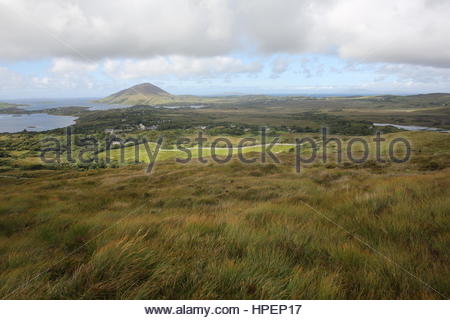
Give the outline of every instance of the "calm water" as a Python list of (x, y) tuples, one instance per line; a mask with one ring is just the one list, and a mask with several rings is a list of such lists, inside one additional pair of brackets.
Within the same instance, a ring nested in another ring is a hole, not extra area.
[[(104, 110), (122, 108), (127, 108), (132, 106), (130, 105), (123, 105), (111, 104), (99, 103), (91, 102), (100, 98), (68, 98), (66, 99), (22, 99), (6, 100), (2, 100), (2, 102), (5, 102), (17, 104), (25, 104), (19, 108), (30, 111), (34, 111), (47, 109), (51, 108), (66, 107), (78, 106), (85, 107), (90, 107), (91, 110)], [(188, 108), (195, 109), (204, 108), (204, 105), (182, 105), (178, 106), (159, 106), (155, 108), (173, 109)]]
[[(36, 114), (21, 115), (11, 114), (0, 114), (0, 132), (10, 132), (8, 133), (19, 132), (24, 130), (31, 131), (43, 131), (70, 126), (74, 123), (77, 118), (68, 116), (58, 116), (41, 113)], [(104, 110), (118, 108), (125, 108), (129, 106), (95, 103), (91, 102), (97, 98), (73, 98), (69, 99), (25, 99), (3, 100), (1, 101), (18, 104), (25, 104), (19, 108), (30, 111), (37, 111), (52, 108), (77, 106), (86, 107), (90, 107), (91, 110)]]
[[(76, 119), (75, 117), (50, 115), (43, 113), (37, 114), (22, 115), (8, 114), (0, 114), (0, 132), (10, 132), (8, 133), (19, 132), (24, 130), (31, 131), (42, 131), (65, 127), (73, 124)], [(91, 102), (98, 98), (68, 98), (66, 99), (25, 99), (3, 100), (1, 101), (17, 104), (24, 104), (19, 108), (30, 111), (37, 111), (51, 108), (80, 106), (81, 107), (88, 107), (92, 110), (104, 110), (131, 107), (128, 105), (117, 105)], [(192, 105), (190, 106), (162, 106), (158, 108), (174, 109), (185, 108), (199, 109), (205, 106), (199, 105)]]
[(155, 108), (173, 109), (182, 109), (184, 108), (189, 109), (200, 109), (205, 107), (207, 106), (201, 105), (184, 105), (180, 106), (159, 106)]
[(399, 129), (411, 131), (432, 131), (445, 132), (449, 132), (448, 130), (444, 129), (431, 127), (417, 126), (400, 125), (384, 123), (375, 123), (372, 125), (377, 126), (391, 126)]
[(33, 131), (44, 131), (53, 129), (66, 127), (71, 125), (75, 123), (76, 117), (66, 116), (60, 116), (50, 115), (43, 113), (38, 113), (34, 114), (19, 115), (7, 114), (0, 114), (0, 132), (6, 132), (10, 133), (24, 131), (22, 130)]
[(24, 99), (4, 100), (1, 101), (4, 102), (19, 104), (26, 104), (20, 108), (31, 111), (41, 110), (50, 108), (65, 107), (75, 106), (88, 107), (92, 110), (105, 110), (119, 108), (125, 108), (130, 106), (124, 105), (115, 105), (113, 104), (95, 103), (91, 101), (95, 100), (99, 98), (69, 98), (65, 99)]

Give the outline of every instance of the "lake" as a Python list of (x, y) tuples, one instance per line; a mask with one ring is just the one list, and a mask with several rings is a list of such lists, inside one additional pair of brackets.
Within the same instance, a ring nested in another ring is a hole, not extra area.
[[(35, 111), (47, 109), (51, 108), (81, 106), (82, 107), (90, 107), (90, 110), (105, 110), (121, 108), (127, 108), (133, 105), (124, 105), (112, 104), (100, 103), (92, 102), (101, 98), (66, 98), (64, 99), (23, 99), (5, 100), (1, 100), (1, 102), (4, 102), (16, 104), (22, 104), (25, 106), (20, 106), (19, 108), (30, 111)], [(204, 108), (204, 105), (175, 105), (173, 106), (155, 106), (155, 108), (174, 109), (179, 109), (186, 108), (197, 109)]]
[(100, 98), (65, 98), (63, 99), (25, 99), (3, 100), (1, 101), (4, 102), (18, 104), (25, 104), (19, 108), (30, 111), (42, 110), (51, 108), (66, 107), (77, 106), (86, 107), (90, 107), (91, 110), (104, 110), (120, 108), (126, 108), (130, 106), (124, 105), (118, 105), (101, 103), (91, 102)]
[[(44, 113), (38, 113), (34, 114), (19, 115), (15, 114), (0, 114), (0, 132), (6, 132), (10, 133), (19, 132), (24, 130), (31, 131), (43, 131), (66, 127), (75, 123), (76, 117), (51, 115)], [(20, 108), (29, 111), (37, 111), (52, 108), (78, 106), (85, 107), (90, 107), (91, 110), (104, 110), (130, 107), (125, 105), (115, 105), (91, 102), (94, 100), (99, 98), (67, 98), (63, 99), (25, 99), (3, 100), (1, 102), (5, 102), (24, 105), (19, 107)]]
[(448, 130), (439, 128), (429, 127), (420, 126), (408, 125), (400, 125), (385, 123), (373, 123), (374, 126), (391, 126), (399, 129), (411, 131), (430, 131), (445, 132), (449, 132)]
[(76, 117), (68, 116), (59, 116), (51, 115), (43, 113), (37, 113), (35, 114), (0, 114), (0, 133), (8, 132), (9, 133), (19, 132), (24, 130), (31, 131), (43, 131), (66, 127), (71, 125), (75, 123)]
[[(31, 131), (43, 131), (66, 127), (72, 125), (77, 118), (68, 116), (57, 116), (44, 113), (37, 113), (35, 114), (20, 115), (12, 114), (0, 114), (0, 132), (6, 132), (10, 133), (19, 132), (24, 130)], [(18, 108), (30, 111), (38, 111), (52, 108), (80, 106), (81, 107), (88, 107), (92, 110), (105, 110), (130, 107), (130, 105), (119, 105), (91, 102), (99, 98), (67, 98), (63, 99), (24, 99), (2, 100), (2, 102), (17, 104), (24, 104)], [(203, 105), (190, 105), (188, 106), (159, 106), (158, 108), (176, 109), (183, 108), (190, 108), (194, 109), (203, 108)]]
[(199, 109), (207, 107), (203, 105), (181, 105), (179, 106), (156, 106), (155, 108), (172, 109)]

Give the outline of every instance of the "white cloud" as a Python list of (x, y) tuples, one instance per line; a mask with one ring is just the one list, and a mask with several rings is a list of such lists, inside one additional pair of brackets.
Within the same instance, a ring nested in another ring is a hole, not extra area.
[(10, 93), (14, 91), (26, 89), (26, 90), (41, 89), (55, 89), (92, 88), (94, 85), (94, 80), (89, 74), (73, 72), (55, 72), (48, 75), (38, 75), (26, 76), (16, 72), (8, 68), (0, 66), (0, 93)]
[(448, 91), (448, 88), (450, 88), (450, 70), (446, 69), (427, 66), (415, 66), (404, 64), (382, 64), (377, 70), (377, 74), (382, 78), (393, 77), (401, 82), (408, 83), (413, 83), (417, 85), (430, 84), (437, 87), (446, 88), (445, 91)]
[(104, 64), (104, 71), (110, 76), (114, 78), (125, 79), (129, 79), (151, 77), (161, 77), (173, 75), (179, 78), (192, 78), (190, 77), (204, 78), (215, 77), (219, 75), (226, 77), (230, 75), (255, 73), (262, 70), (262, 65), (256, 62), (246, 63), (241, 60), (235, 58), (223, 56), (196, 58), (174, 55), (166, 57), (159, 56), (149, 59), (133, 60), (129, 59), (125, 60), (107, 60)]
[(450, 18), (450, 1), (440, 0), (286, 0), (271, 1), (267, 0), (199, 0), (143, 1), (135, 0), (99, 1), (77, 0), (66, 2), (54, 0), (29, 1), (23, 0), (0, 0), (0, 40), (2, 44), (0, 59), (30, 59), (54, 57), (71, 57), (80, 60), (95, 61), (107, 58), (146, 59), (159, 56), (196, 56), (211, 57), (227, 55), (232, 52), (269, 53), (334, 53), (344, 58), (366, 61), (403, 63), (445, 67), (450, 67)]
[(5, 90), (13, 88), (21, 87), (22, 86), (26, 83), (26, 79), (20, 74), (13, 71), (5, 67), (0, 66), (0, 90)]
[(64, 58), (57, 58), (52, 61), (52, 65), (49, 71), (56, 73), (75, 73), (92, 72), (98, 70), (98, 63), (86, 63), (81, 61)]
[(292, 60), (286, 57), (276, 57), (272, 62), (271, 74), (271, 78), (277, 78), (283, 73), (287, 71)]
[(32, 77), (31, 80), (31, 84), (36, 88), (47, 88), (49, 85), (51, 81), (49, 77)]
[(343, 58), (360, 59), (366, 61), (405, 63), (443, 67), (450, 67), (450, 43), (447, 38), (450, 33), (450, 1), (434, 0), (392, 0), (372, 1), (346, 0), (341, 1), (330, 10), (324, 13), (325, 33), (333, 30), (332, 34), (335, 38), (333, 42), (339, 55)]
[(146, 57), (154, 55), (177, 54), (211, 56), (231, 49), (234, 39), (232, 29), (232, 17), (229, 12), (228, 3), (220, 0), (201, 0), (187, 1), (181, 0), (131, 1), (127, 0), (111, 1), (86, 1), (82, 0), (68, 2), (48, 0), (33, 2), (22, 0), (0, 0), (0, 40), (8, 45), (1, 51), (2, 58), (21, 59), (69, 56), (84, 60), (95, 60), (107, 57)]

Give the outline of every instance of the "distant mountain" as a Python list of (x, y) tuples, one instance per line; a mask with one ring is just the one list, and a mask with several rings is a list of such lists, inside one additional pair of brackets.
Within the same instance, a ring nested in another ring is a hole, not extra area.
[[(147, 105), (151, 106), (162, 105), (181, 105), (196, 104), (219, 103), (230, 103), (230, 101), (243, 101), (254, 102), (258, 100), (264, 101), (282, 99), (294, 99), (295, 96), (287, 97), (289, 96), (251, 95), (242, 95), (238, 93), (227, 93), (227, 95), (220, 95), (208, 97), (204, 97), (187, 95), (173, 95), (162, 89), (150, 83), (142, 83), (120, 91), (97, 101), (101, 103), (129, 105)], [(429, 94), (422, 94), (406, 96), (389, 95), (367, 96), (344, 96), (326, 97), (326, 99), (366, 99), (375, 100), (380, 102), (390, 102), (405, 105), (405, 107), (446, 107), (450, 106), (450, 94), (446, 93), (433, 93)]]
[(98, 102), (114, 104), (134, 105), (137, 104), (149, 105), (170, 102), (174, 100), (172, 95), (164, 90), (150, 83), (142, 83), (120, 91), (109, 96), (105, 98), (98, 100)]

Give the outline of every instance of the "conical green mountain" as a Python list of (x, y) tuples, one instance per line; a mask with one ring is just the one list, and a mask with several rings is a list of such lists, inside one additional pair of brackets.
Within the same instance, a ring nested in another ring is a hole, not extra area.
[(169, 93), (162, 89), (150, 83), (142, 83), (120, 91), (98, 101), (104, 103), (117, 104), (132, 105), (141, 104), (148, 105), (169, 102), (173, 100), (173, 96)]

